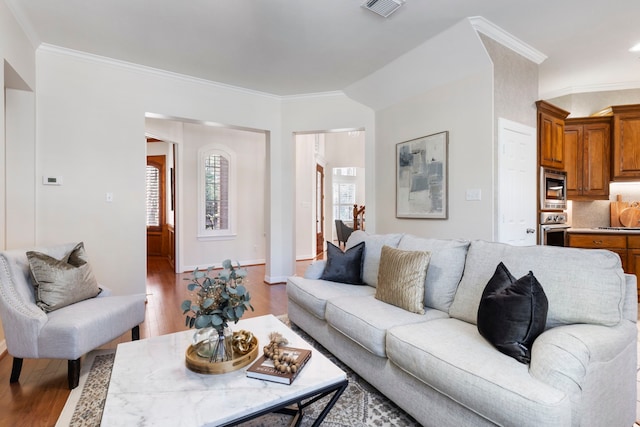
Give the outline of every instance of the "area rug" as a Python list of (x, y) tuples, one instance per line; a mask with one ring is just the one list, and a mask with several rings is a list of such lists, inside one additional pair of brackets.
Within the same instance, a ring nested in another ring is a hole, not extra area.
[[(321, 425), (329, 427), (400, 426), (420, 426), (417, 422), (326, 350), (303, 331), (295, 326), (290, 326), (286, 316), (278, 317), (317, 350), (321, 352), (347, 373), (349, 385)], [(90, 353), (84, 361), (79, 386), (71, 392), (56, 427), (99, 427), (115, 355), (114, 350), (105, 350)], [(275, 427), (281, 425), (289, 425), (291, 418), (281, 415), (268, 415), (241, 425), (244, 427)], [(305, 416), (302, 421), (301, 426), (310, 426), (325, 405), (328, 397), (309, 406), (305, 411)]]
[(115, 349), (96, 350), (89, 353), (82, 361), (81, 374), (78, 387), (72, 390), (55, 427), (65, 427), (69, 426), (82, 427), (99, 426), (106, 397), (115, 355)]

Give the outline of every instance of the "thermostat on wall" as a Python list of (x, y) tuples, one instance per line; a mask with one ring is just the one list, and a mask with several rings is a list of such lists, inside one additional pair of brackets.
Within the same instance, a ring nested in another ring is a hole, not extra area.
[(63, 181), (61, 176), (43, 176), (43, 185), (62, 185), (62, 181)]

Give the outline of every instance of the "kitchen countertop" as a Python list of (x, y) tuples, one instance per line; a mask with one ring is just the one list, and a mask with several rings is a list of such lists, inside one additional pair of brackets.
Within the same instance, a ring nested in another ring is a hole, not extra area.
[(640, 234), (640, 228), (632, 228), (616, 227), (616, 229), (611, 229), (589, 228), (574, 228), (572, 227), (565, 230), (569, 233), (580, 233), (603, 234)]

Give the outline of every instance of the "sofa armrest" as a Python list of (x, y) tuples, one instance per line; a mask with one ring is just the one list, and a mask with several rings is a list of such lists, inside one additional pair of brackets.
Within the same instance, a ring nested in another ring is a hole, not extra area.
[[(530, 371), (532, 376), (568, 394), (574, 404), (584, 408), (592, 405), (595, 409), (602, 408), (611, 403), (610, 408), (614, 408), (620, 404), (629, 404), (635, 409), (636, 367), (637, 348), (636, 350), (637, 331), (636, 324), (630, 321), (624, 320), (614, 327), (586, 324), (577, 324), (555, 327), (546, 331), (537, 338), (533, 344)], [(603, 402), (608, 396), (613, 396), (621, 402)]]
[(326, 260), (318, 260), (309, 265), (305, 271), (304, 278), (309, 279), (320, 279), (324, 270), (326, 264)]
[(113, 291), (109, 288), (106, 287), (101, 284), (99, 284), (101, 291), (96, 297), (98, 298), (105, 297), (113, 296)]
[(637, 282), (637, 278), (635, 274), (625, 274), (625, 297), (623, 303), (623, 318), (632, 322), (636, 323), (638, 318), (638, 299)]

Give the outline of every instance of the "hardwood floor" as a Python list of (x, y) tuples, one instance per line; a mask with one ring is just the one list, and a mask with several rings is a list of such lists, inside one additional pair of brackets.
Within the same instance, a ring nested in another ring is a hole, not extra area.
[[(6, 354), (0, 360), (0, 427), (13, 427), (54, 426), (70, 393), (67, 387), (67, 362), (63, 360), (39, 359), (25, 359), (19, 383), (9, 384), (13, 357)], [(190, 273), (176, 274), (172, 272), (166, 259), (149, 257), (147, 268), (147, 294), (146, 318), (140, 329), (140, 339), (186, 330), (184, 318), (180, 309), (181, 302), (187, 297), (186, 278), (190, 278)], [(255, 310), (246, 313), (244, 317), (252, 317), (267, 314), (281, 315), (287, 312), (285, 284), (269, 285), (263, 282), (265, 270), (263, 265), (246, 267), (249, 273), (246, 285), (251, 295), (251, 303)], [(119, 342), (130, 341), (132, 335), (128, 333), (100, 348), (115, 348)], [(309, 262), (298, 262), (296, 266), (297, 274), (302, 274)]]

